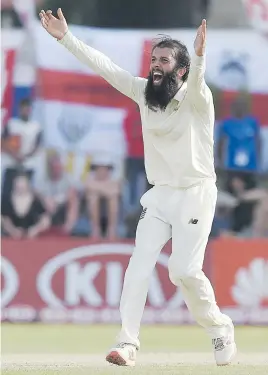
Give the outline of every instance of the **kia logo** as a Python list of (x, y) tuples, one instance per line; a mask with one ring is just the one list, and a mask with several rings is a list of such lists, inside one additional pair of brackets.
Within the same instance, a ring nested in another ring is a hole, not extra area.
[(13, 299), (17, 293), (19, 288), (19, 278), (16, 270), (12, 263), (2, 256), (1, 259), (1, 273), (3, 277), (4, 281), (4, 286), (2, 291), (1, 292), (1, 306), (4, 307), (10, 303)]
[[(40, 271), (37, 277), (37, 287), (39, 294), (43, 301), (47, 303), (49, 307), (59, 308), (70, 307), (77, 307), (82, 299), (89, 306), (97, 308), (105, 305), (111, 308), (117, 308), (119, 304), (123, 283), (125, 267), (120, 259), (121, 255), (129, 257), (133, 252), (133, 244), (117, 244), (98, 244), (85, 246), (72, 249), (58, 255), (47, 262)], [(178, 288), (171, 297), (167, 298), (164, 292), (164, 287), (161, 282), (157, 269), (155, 269), (151, 277), (148, 295), (148, 300), (151, 306), (161, 308), (165, 307), (172, 308), (178, 308), (184, 303)], [(56, 293), (52, 285), (53, 278), (59, 270), (64, 270), (63, 296), (59, 297)], [(167, 269), (169, 257), (166, 253), (161, 253), (157, 263)], [(99, 257), (85, 262), (80, 262), (84, 258), (89, 258), (91, 257)], [(100, 288), (95, 280), (102, 279), (103, 284)], [(98, 259), (98, 258), (106, 255), (106, 261), (104, 262)], [(119, 255), (118, 260), (111, 255)]]

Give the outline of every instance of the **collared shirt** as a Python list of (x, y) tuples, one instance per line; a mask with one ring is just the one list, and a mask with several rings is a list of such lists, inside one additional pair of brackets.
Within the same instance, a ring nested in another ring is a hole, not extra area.
[(110, 58), (79, 40), (68, 31), (59, 42), (63, 45), (74, 55), (118, 90), (135, 101), (140, 107), (144, 145), (145, 167), (149, 183), (153, 185), (166, 185), (177, 188), (186, 188), (199, 183), (206, 179), (216, 179), (214, 168), (213, 146), (214, 108), (212, 94), (204, 80), (205, 64), (205, 57), (194, 56), (192, 60), (188, 80), (180, 89), (168, 105), (165, 111), (158, 110), (155, 112), (149, 109), (145, 102), (144, 92), (147, 80), (143, 78), (134, 77), (128, 72), (116, 65)]

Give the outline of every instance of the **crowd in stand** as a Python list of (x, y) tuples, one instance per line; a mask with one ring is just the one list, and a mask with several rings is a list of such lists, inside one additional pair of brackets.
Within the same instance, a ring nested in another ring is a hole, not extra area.
[[(2, 161), (1, 165), (2, 179), (2, 234), (17, 239), (25, 237), (32, 238), (52, 232), (61, 235), (88, 236), (94, 239), (107, 238), (111, 240), (118, 238), (133, 238), (141, 210), (140, 197), (150, 186), (147, 181), (144, 168), (142, 134), (139, 113), (136, 109), (128, 113), (124, 123), (125, 137), (128, 151), (122, 174), (115, 173), (115, 168), (110, 158), (103, 154), (92, 159), (87, 168), (83, 186), (78, 188), (66, 170), (66, 164), (58, 150), (45, 150), (41, 123), (31, 120), (31, 103), (27, 98), (21, 101), (18, 118), (11, 118), (2, 130)], [(218, 201), (211, 236), (268, 237), (268, 176), (259, 172), (262, 148), (260, 140), (260, 125), (254, 117), (248, 114), (241, 101), (237, 100), (233, 104), (231, 116), (216, 124), (215, 129), (216, 144), (215, 152), (218, 180)]]

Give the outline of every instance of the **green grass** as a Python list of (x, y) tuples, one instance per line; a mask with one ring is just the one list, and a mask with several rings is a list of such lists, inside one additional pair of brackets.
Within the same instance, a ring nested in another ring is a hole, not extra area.
[(267, 375), (268, 368), (264, 366), (233, 366), (223, 367), (209, 366), (203, 365), (205, 366), (163, 366), (159, 367), (149, 366), (145, 368), (138, 367), (134, 368), (122, 368), (114, 367), (102, 369), (92, 368), (77, 369), (74, 371), (73, 369), (43, 370), (22, 371), (6, 370), (2, 371), (2, 375), (75, 375), (123, 375), (127, 374), (134, 375), (220, 375)]
[[(2, 353), (74, 353), (81, 354), (86, 353), (100, 353), (104, 352), (114, 343), (115, 337), (118, 332), (119, 326), (101, 325), (52, 325), (32, 324), (18, 325), (2, 324)], [(142, 326), (141, 333), (141, 351), (176, 352), (207, 352), (211, 350), (211, 344), (208, 337), (202, 328), (194, 326)], [(268, 327), (236, 327), (236, 341), (241, 351), (246, 352), (268, 352)]]
[[(199, 327), (193, 326), (143, 326), (141, 332), (141, 351), (140, 356), (149, 356), (145, 352), (163, 353), (172, 352), (182, 356), (186, 353), (193, 353), (193, 364), (171, 363), (167, 365), (158, 365), (139, 363), (139, 359), (136, 368), (125, 368), (105, 365), (104, 356), (107, 350), (113, 343), (119, 327), (107, 325), (55, 325), (25, 324), (18, 325), (2, 324), (2, 346), (3, 362), (7, 356), (17, 355), (29, 362), (21, 367), (17, 364), (2, 369), (2, 375), (120, 375), (124, 374), (137, 375), (240, 375), (268, 375), (268, 366), (258, 364), (253, 361), (251, 366), (243, 363), (233, 365), (226, 367), (219, 367), (209, 364), (195, 364), (194, 352), (203, 353), (201, 357), (211, 351), (211, 343), (204, 330)], [(245, 358), (249, 358), (256, 353), (268, 353), (268, 327), (236, 327), (236, 339), (239, 351), (246, 354)], [(35, 367), (30, 362), (35, 360), (40, 355), (45, 354), (47, 359), (58, 358), (57, 355), (64, 354), (69, 358), (76, 355), (84, 355), (84, 359), (93, 354), (100, 355), (103, 364), (100, 360), (100, 366), (96, 367), (92, 364), (61, 365), (57, 362), (53, 367), (46, 362)]]

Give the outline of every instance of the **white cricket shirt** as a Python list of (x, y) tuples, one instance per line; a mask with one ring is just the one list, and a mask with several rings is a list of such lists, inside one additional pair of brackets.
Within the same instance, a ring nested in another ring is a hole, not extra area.
[[(20, 146), (19, 155), (24, 156), (28, 154), (33, 150), (35, 146), (42, 129), (39, 123), (35, 121), (30, 121), (30, 120), (26, 122), (18, 118), (11, 118), (8, 123), (7, 126), (8, 135), (12, 136), (13, 135), (19, 136), (20, 140)], [(23, 162), (23, 166), (31, 169), (36, 167), (37, 160), (40, 156), (40, 148), (35, 153), (35, 154), (30, 157), (26, 158)], [(7, 153), (2, 153), (2, 159), (1, 161), (5, 168), (15, 166), (17, 163), (14, 158)]]
[(87, 65), (94, 71), (101, 76), (115, 88), (132, 99), (139, 105), (141, 114), (143, 135), (146, 173), (149, 182), (153, 185), (166, 185), (178, 188), (186, 188), (199, 183), (206, 179), (216, 179), (214, 167), (213, 147), (214, 109), (212, 94), (204, 80), (205, 66), (205, 57), (194, 56), (192, 60), (188, 80), (180, 89), (171, 101), (164, 112), (160, 111), (154, 112), (145, 105), (144, 91), (147, 79), (135, 77), (112, 62), (110, 58), (79, 40), (68, 31), (59, 42), (64, 46), (83, 63)]

